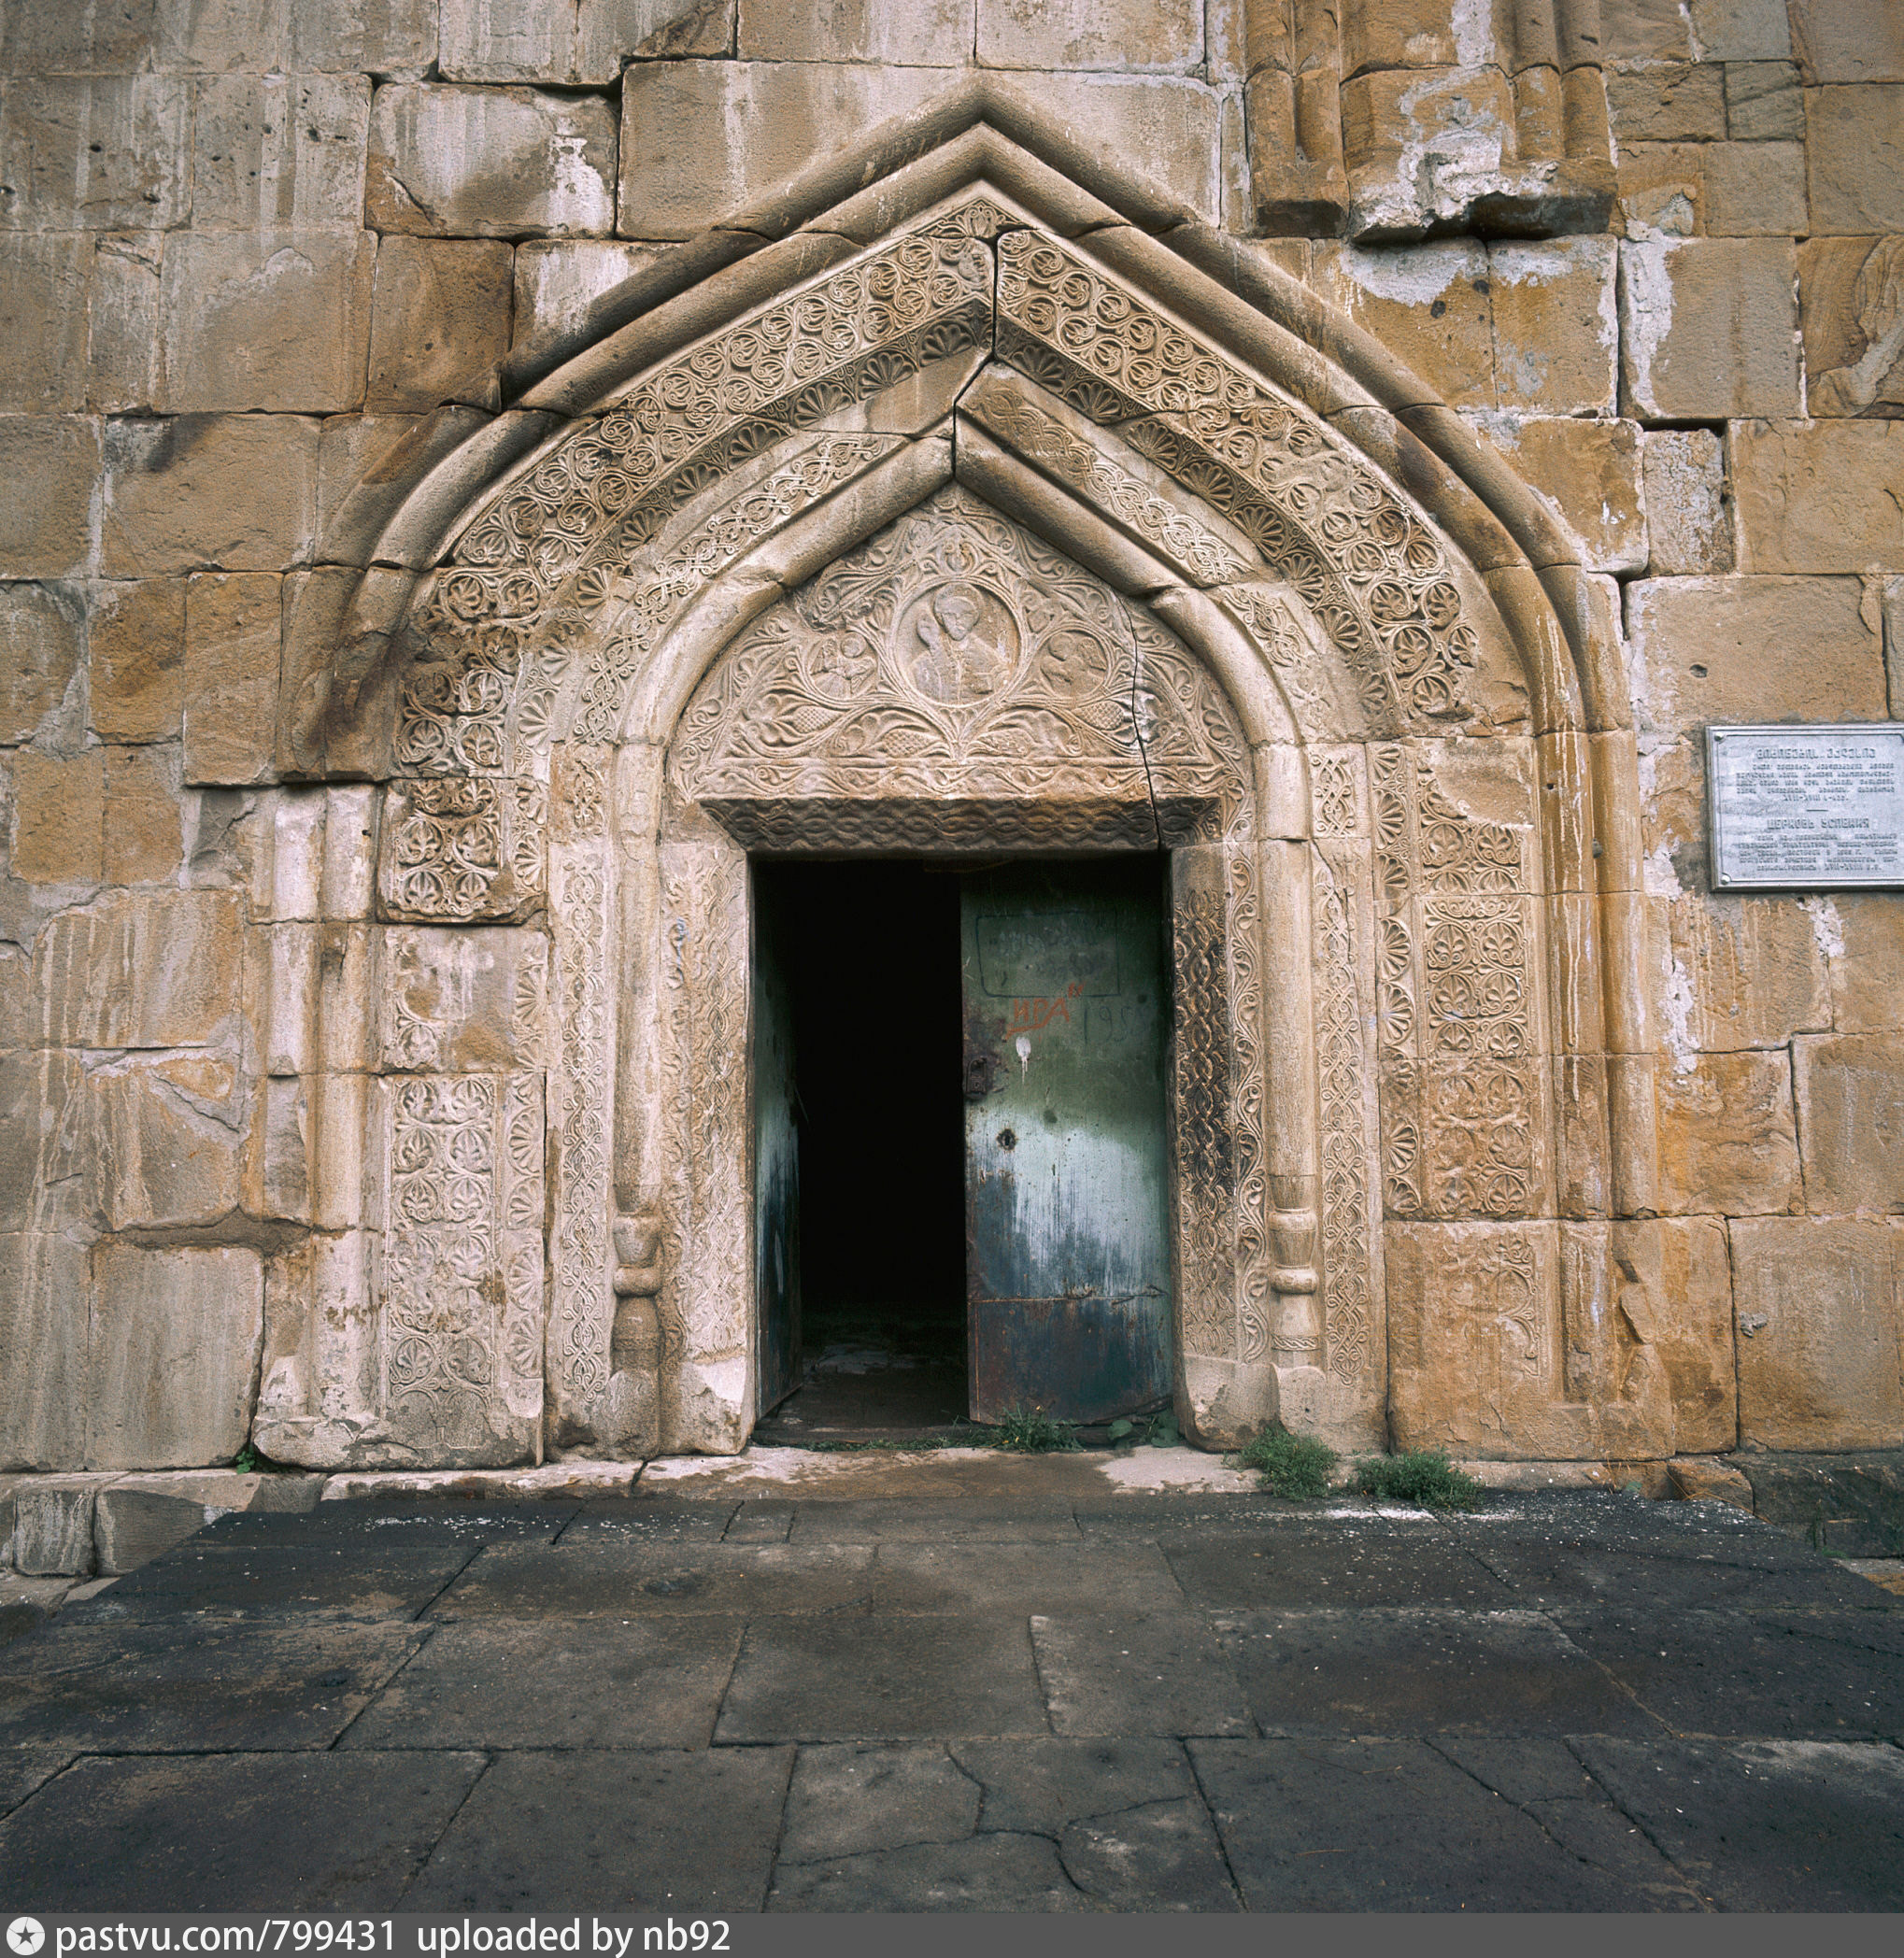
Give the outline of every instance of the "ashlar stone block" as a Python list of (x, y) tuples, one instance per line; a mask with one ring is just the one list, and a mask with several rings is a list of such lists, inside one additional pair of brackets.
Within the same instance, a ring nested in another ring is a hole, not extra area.
[(97, 1483), (76, 1477), (21, 1486), (13, 1491), (14, 1525), (13, 1539), (14, 1563), (22, 1576), (86, 1577), (95, 1568), (93, 1532)]
[(1803, 1138), (1806, 1207), (1816, 1214), (1860, 1211), (1904, 1212), (1904, 1034), (1872, 1033), (1802, 1038), (1794, 1043), (1800, 1128)]
[[(1883, 719), (1888, 706), (1880, 632), (1866, 614), (1860, 580), (1848, 577), (1757, 576), (1651, 579), (1627, 587), (1627, 630), (1633, 664), (1636, 706), (1654, 731), (1691, 731), (1714, 721)], [(1767, 660), (1767, 646), (1781, 647), (1780, 659)]]
[(1725, 70), (1728, 136), (1735, 142), (1803, 142), (1805, 135), (1803, 96), (1798, 71), (1793, 64), (1771, 60), (1729, 63)]
[(1730, 1225), (1737, 1320), (1741, 1441), (1764, 1448), (1827, 1452), (1894, 1445), (1904, 1422), (1904, 1367), (1900, 1367), (1899, 1303), (1896, 1270), (1897, 1230), (1882, 1220), (1793, 1219), (1737, 1220)]
[(357, 408), (362, 402), (377, 241), (368, 232), (300, 230), (184, 234), (167, 241), (161, 288), (159, 407), (179, 413), (234, 410), (330, 413)]
[[(372, 105), (366, 192), (368, 220), (381, 233), (509, 237), (611, 232), (615, 226), (617, 126), (613, 109), (600, 100), (558, 95), (525, 88), (470, 88), (398, 82), (378, 89)], [(691, 132), (671, 133), (670, 149), (689, 167)]]
[(537, 930), (480, 928), (459, 930), (394, 927), (384, 929), (378, 1063), (385, 1070), (445, 1073), (512, 1071), (544, 1066), (549, 941)]
[(11, 874), (34, 884), (55, 886), (97, 885), (102, 874), (102, 830), (104, 816), (104, 750), (92, 749), (69, 759), (25, 749), (14, 758), (11, 850)]
[(1904, 566), (1904, 421), (1826, 419), (1809, 423), (1743, 422), (1733, 432), (1732, 477), (1741, 571), (1771, 573), (1852, 572)]
[(1698, 1055), (1692, 1067), (1663, 1066), (1656, 1074), (1661, 1209), (1670, 1214), (1716, 1213), (1734, 1217), (1796, 1212), (1803, 1207), (1789, 1058), (1784, 1051)]
[(1646, 567), (1655, 576), (1724, 573), (1734, 569), (1731, 508), (1726, 488), (1723, 447), (1719, 436), (1707, 430), (1659, 430), (1643, 432), (1641, 438), (1647, 539)]
[(1904, 21), (1889, 7), (1869, 5), (1868, 0), (1804, 0), (1791, 8), (1792, 45), (1809, 81), (1816, 83), (1853, 83), (1904, 80)]
[(1710, 1053), (1783, 1046), (1796, 1033), (1827, 1029), (1831, 1013), (1828, 971), (1812, 917), (1794, 900), (1697, 894), (1672, 900), (1668, 906), (1671, 958), (1691, 996), (1685, 1029), (1698, 1049)]
[(98, 483), (101, 455), (98, 424), (89, 417), (0, 415), (0, 578), (65, 578), (90, 569), (92, 504)]
[(1716, 419), (1750, 416), (1795, 415), (1799, 411), (1797, 350), (1794, 339), (1795, 248), (1789, 239), (1655, 237), (1621, 245), (1622, 386), (1627, 411), (1645, 419)]
[(139, 233), (97, 234), (92, 262), (90, 293), (90, 403), (104, 413), (152, 412), (158, 399), (162, 370), (161, 348), (162, 277), (165, 234)]
[(1820, 87), (1807, 92), (1807, 160), (1812, 231), (1814, 235), (1904, 233), (1904, 80), (1882, 84)]
[(578, 323), (593, 301), (652, 262), (661, 248), (618, 240), (567, 239), (525, 242), (516, 248), (514, 268), (513, 338), (519, 345), (540, 333)]
[(240, 1165), (252, 1098), (233, 1053), (195, 1053), (113, 1063), (92, 1072), (88, 1083), (93, 1100), (103, 1205), (111, 1229), (212, 1226), (238, 1207)]
[(113, 1469), (208, 1466), (233, 1458), (249, 1436), (263, 1330), (263, 1266), (258, 1252), (243, 1247), (147, 1249), (109, 1242), (96, 1252), (95, 1324), (87, 1369), (88, 1466)]
[(197, 575), (189, 580), (186, 620), (187, 659), (182, 720), (185, 781), (201, 785), (251, 784), (271, 777), (281, 650), (281, 578), (272, 573)]
[(398, 236), (383, 241), (378, 253), (369, 360), (368, 408), (377, 413), (428, 410), (443, 401), (472, 398), (466, 390), (509, 349), (514, 274), (512, 248), (502, 241), (426, 239)]
[[(1204, 58), (1204, 7), (1193, 0), (976, 0), (976, 47), (982, 65), (1020, 70), (1119, 69), (1125, 71), (1183, 71), (1198, 65)], [(940, 43), (958, 51), (959, 30), (970, 20), (970, 10), (954, 0), (938, 0), (945, 21)], [(941, 58), (959, 61), (961, 50)]]
[(1582, 543), (1585, 568), (1602, 574), (1639, 571), (1648, 563), (1647, 528), (1641, 503), (1641, 433), (1634, 423), (1621, 419), (1508, 412), (1480, 417), (1480, 425), (1511, 462), (1519, 477), (1549, 499)]
[(83, 1459), (85, 1438), (85, 1378), (90, 1305), (89, 1254), (83, 1242), (57, 1232), (31, 1231), (0, 1234), (0, 1374), (9, 1384), (0, 1398), (0, 1470), (42, 1470), (71, 1467)]
[(107, 884), (124, 885), (172, 880), (182, 861), (181, 811), (176, 751), (168, 747), (134, 746), (104, 748), (104, 812), (102, 844), (102, 876)]
[(88, 404), (88, 315), (94, 242), (91, 233), (71, 231), (9, 236), (0, 262), (0, 333), (9, 355), (0, 366), (0, 413), (46, 413), (83, 409)]
[(1555, 414), (1611, 413), (1616, 399), (1619, 332), (1615, 303), (1616, 247), (1612, 239), (1578, 238), (1534, 244), (1496, 245), (1488, 250), (1498, 405)]
[(420, 77), (437, 61), (439, 42), (439, 0), (326, 0), (322, 6), (302, 5), (291, 9), (291, 71), (378, 75), (392, 78)]
[(194, 90), (192, 226), (195, 231), (278, 231), (335, 226), (354, 233), (361, 229), (371, 85), (365, 75), (224, 75), (200, 80)]
[(1904, 282), (1904, 238), (1831, 237), (1805, 241), (1798, 252), (1801, 320), (1808, 374), (1807, 406), (1814, 417), (1904, 412), (1904, 318), (1897, 296)]
[(1495, 405), (1494, 338), (1488, 259), (1485, 247), (1471, 241), (1448, 241), (1409, 246), (1364, 248), (1320, 241), (1312, 248), (1310, 279), (1324, 295), (1415, 370), (1454, 405), (1486, 409)]
[(178, 75), (147, 74), (26, 76), (9, 83), (0, 111), (0, 229), (42, 231), (147, 229), (168, 230), (187, 221), (191, 199), (189, 140), (192, 84)]
[(1839, 892), (1809, 901), (1806, 908), (1829, 956), (1834, 1029), (1842, 1033), (1904, 1030), (1904, 987), (1898, 981), (1904, 971), (1904, 907), (1894, 895)]
[(1737, 1392), (1731, 1272), (1726, 1222), (1718, 1217), (1687, 1217), (1622, 1224), (1614, 1227), (1613, 1248), (1618, 1295), (1628, 1282), (1640, 1284), (1649, 1322), (1643, 1331), (1665, 1370), (1673, 1413), (1674, 1447), (1681, 1453), (1730, 1451), (1737, 1441)]
[(80, 604), (78, 596), (62, 589), (32, 584), (0, 585), (0, 745), (29, 741), (47, 717), (64, 702), (81, 658)]
[(1705, 161), (1705, 229), (1712, 236), (1790, 236), (1809, 230), (1804, 148), (1801, 142), (1754, 141), (1712, 144)]
[(166, 420), (108, 424), (102, 553), (107, 576), (138, 578), (212, 568), (228, 571), (277, 570), (308, 558), (314, 534), (319, 423), (299, 416), (185, 416)]
[(1786, 0), (1689, 0), (1690, 25), (1703, 59), (1729, 64), (1784, 59), (1792, 50)]
[(90, 702), (92, 729), (108, 740), (152, 741), (177, 736), (181, 723), (186, 581), (162, 578), (100, 587), (95, 591), (90, 621)]
[(203, 1046), (214, 1037), (219, 1021), (239, 1005), (242, 952), (240, 901), (235, 893), (215, 889), (107, 893), (90, 910), (63, 913), (50, 921), (34, 948), (34, 981), (40, 1040), (48, 1044), (97, 1048)]
[(1723, 68), (1713, 64), (1673, 63), (1669, 64), (1639, 66), (1612, 74), (1606, 86), (1613, 130), (1620, 145), (1648, 141), (1716, 141), (1726, 134)]
[[(551, 7), (542, 0), (440, 0), (439, 72), (446, 81), (599, 85), (616, 82), (628, 58), (730, 53), (733, 43), (734, 0), (582, 0), (564, 7)], [(789, 49), (772, 55), (777, 59), (805, 59)], [(908, 8), (895, 17), (902, 26), (914, 24)], [(968, 6), (966, 47), (971, 39)]]

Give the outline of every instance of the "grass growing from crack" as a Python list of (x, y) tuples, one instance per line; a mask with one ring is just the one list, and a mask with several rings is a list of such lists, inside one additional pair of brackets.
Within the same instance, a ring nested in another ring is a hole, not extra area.
[(1257, 1470), (1259, 1486), (1266, 1492), (1288, 1498), (1316, 1498), (1328, 1494), (1329, 1475), (1339, 1459), (1335, 1452), (1315, 1438), (1300, 1436), (1279, 1426), (1265, 1429), (1227, 1460), (1228, 1467)]
[(1071, 1452), (1081, 1449), (1074, 1424), (1052, 1419), (1037, 1409), (1012, 1408), (1004, 1411), (984, 1438), (982, 1444), (1008, 1452), (1026, 1453)]
[(1442, 1450), (1415, 1450), (1395, 1454), (1358, 1459), (1355, 1465), (1359, 1488), (1366, 1495), (1443, 1511), (1471, 1511), (1478, 1507), (1483, 1491), (1479, 1482), (1452, 1464)]

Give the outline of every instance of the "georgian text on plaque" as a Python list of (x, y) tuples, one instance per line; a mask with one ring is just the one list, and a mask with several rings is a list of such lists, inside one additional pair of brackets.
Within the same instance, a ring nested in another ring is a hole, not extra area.
[(1904, 886), (1904, 724), (1872, 723), (1801, 727), (1716, 727), (1707, 730), (1713, 887), (1722, 889)]

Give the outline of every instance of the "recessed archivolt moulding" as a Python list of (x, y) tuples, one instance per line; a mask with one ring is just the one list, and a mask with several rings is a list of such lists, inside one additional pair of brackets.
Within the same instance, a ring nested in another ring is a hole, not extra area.
[[(1178, 1417), (1215, 1446), (1273, 1416), (1362, 1447), (1392, 1437), (1502, 1456), (1659, 1455), (1673, 1447), (1646, 1240), (1655, 1169), (1652, 1083), (1640, 990), (1636, 772), (1611, 626), (1565, 530), (1428, 388), (1250, 248), (1159, 202), (1004, 90), (977, 83), (664, 258), (599, 303), (577, 333), (533, 346), (427, 421), (347, 500), (293, 627), (283, 751), (283, 824), (332, 823), (327, 858), (375, 852), (375, 876), (327, 876), (331, 909), (308, 1115), (319, 1199), (303, 1289), (273, 1312), (259, 1444), (277, 1458), (336, 1466), (739, 1449), (755, 1417), (746, 852), (1170, 850), (1175, 969), (1172, 1098)], [(980, 686), (921, 661), (919, 620), (985, 617), (996, 668)], [(470, 961), (508, 979), (482, 1042), (450, 1025)]]

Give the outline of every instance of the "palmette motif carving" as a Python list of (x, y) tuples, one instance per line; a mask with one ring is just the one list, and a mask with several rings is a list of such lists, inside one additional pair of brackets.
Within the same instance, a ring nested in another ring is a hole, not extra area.
[(714, 336), (646, 376), (585, 429), (564, 439), (504, 492), (463, 534), (436, 591), (443, 613), (465, 625), (534, 617), (611, 530), (622, 555), (655, 537), (672, 510), (739, 462), (791, 433), (988, 337), (993, 254), (985, 241), (956, 216), (902, 238)]
[(1526, 897), (1521, 835), (1509, 826), (1467, 817), (1443, 796), (1404, 745), (1374, 748), (1371, 772), (1378, 887), (1377, 1010), (1382, 1055), (1385, 1201), (1390, 1214), (1402, 1217), (1518, 1216), (1535, 1213), (1543, 1204), (1538, 1171), (1543, 1101), (1533, 1014), (1536, 954), (1532, 901)]
[(507, 1425), (504, 1415), (532, 1420), (540, 1409), (542, 1143), (541, 1085), (533, 1076), (404, 1078), (384, 1087), (384, 1169), (387, 1208), (379, 1339), (382, 1409), (392, 1432), (414, 1446), (448, 1450), (480, 1448)]
[(381, 895), (388, 916), (447, 922), (519, 915), (542, 895), (546, 794), (539, 782), (522, 779), (473, 780), (447, 777), (393, 783), (388, 794), (382, 835)]
[(1480, 649), (1439, 540), (1326, 426), (1054, 239), (1021, 231), (1000, 239), (998, 349), (1031, 378), (1096, 420), (1118, 423), (1126, 440), (1238, 525), (1307, 603), (1355, 671), (1371, 727), (1392, 728), (1398, 716), (1436, 724), (1467, 713), (1467, 678)]
[(1226, 864), (1227, 898), (1226, 932), (1229, 956), (1230, 1028), (1233, 1045), (1230, 1113), (1234, 1192), (1234, 1233), (1240, 1357), (1246, 1362), (1260, 1362), (1269, 1352), (1272, 1332), (1264, 1061), (1262, 1047), (1264, 995), (1261, 952), (1261, 908), (1255, 852), (1239, 848), (1229, 853)]
[(1244, 820), (1245, 752), (1229, 709), (1190, 655), (1155, 620), (958, 488), (944, 490), (767, 613), (733, 647), (691, 702), (672, 751), (670, 779), (683, 800), (723, 805), (742, 799), (1092, 802), (1113, 798), (1152, 806), (1177, 830), (1223, 834)]

